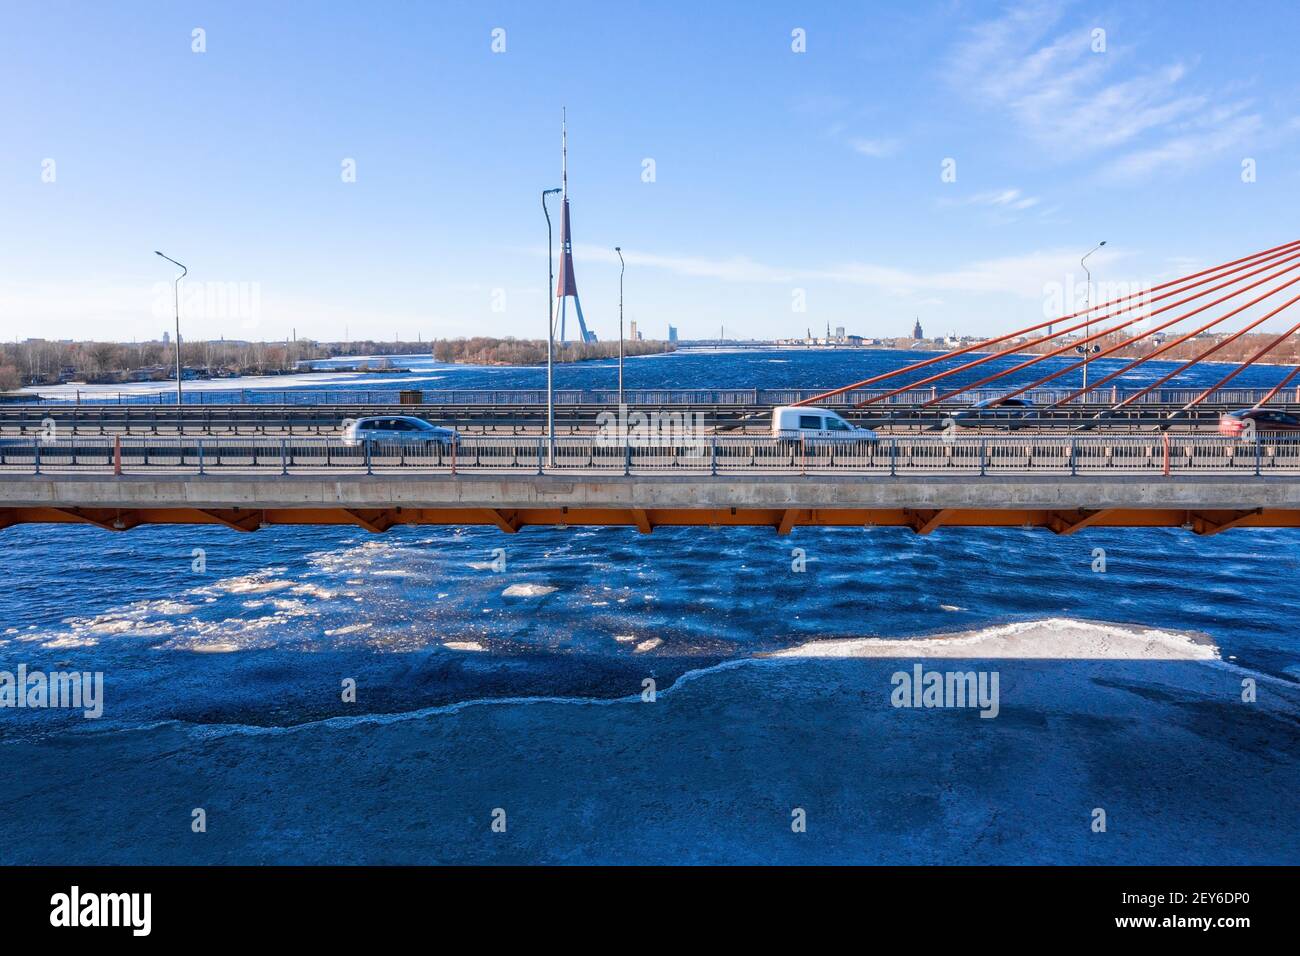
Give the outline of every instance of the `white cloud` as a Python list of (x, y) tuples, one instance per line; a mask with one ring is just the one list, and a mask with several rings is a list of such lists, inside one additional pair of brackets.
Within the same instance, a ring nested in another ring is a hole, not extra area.
[(873, 158), (881, 158), (889, 156), (896, 152), (899, 144), (895, 139), (877, 139), (855, 138), (849, 142), (854, 151), (862, 155)]
[[(1027, 195), (1018, 188), (1009, 187), (981, 192), (957, 198), (940, 197), (935, 200), (936, 207), (945, 208), (973, 207), (986, 210), (990, 222), (999, 225), (1013, 224), (1021, 220), (1020, 214), (1041, 206), (1042, 201), (1040, 197)], [(1039, 220), (1046, 220), (1056, 209), (1047, 210), (1036, 210)]]
[(965, 205), (971, 205), (995, 207), (1019, 211), (1023, 211), (1039, 204), (1040, 198), (1025, 195), (1017, 187), (974, 194), (961, 202)]
[[(684, 256), (668, 256), (624, 250), (623, 254), (627, 263), (663, 269), (682, 276), (713, 279), (731, 282), (790, 282), (797, 276), (797, 272), (763, 265), (743, 256), (719, 259)], [(605, 247), (574, 244), (574, 253), (577, 258), (615, 264), (619, 262), (617, 254)]]
[[(85, 279), (27, 283), (0, 280), (0, 330), (6, 339), (32, 337), (102, 339), (114, 341), (153, 340), (173, 327), (170, 282), (123, 284), (108, 280)], [(429, 335), (428, 329), (455, 323), (451, 318), (361, 298), (348, 302), (327, 298), (310, 289), (299, 291), (259, 288), (256, 312), (226, 316), (191, 315), (182, 289), (182, 334), (189, 339), (213, 339), (223, 336), (280, 341), (296, 329), (302, 337), (343, 338), (345, 328), (354, 340), (366, 337), (391, 338), (394, 333)]]
[(1231, 148), (1262, 125), (1261, 116), (1244, 112), (1249, 104), (1218, 105), (1216, 94), (1186, 90), (1189, 66), (1178, 62), (1122, 74), (1131, 61), (1131, 52), (1112, 43), (1105, 53), (1092, 52), (1089, 24), (1061, 25), (1065, 7), (1055, 2), (1029, 2), (1012, 9), (1000, 19), (980, 24), (954, 52), (946, 74), (951, 85), (989, 109), (1003, 111), (1043, 154), (1062, 162), (1088, 155), (1130, 149), (1130, 154), (1114, 162), (1109, 172), (1115, 177), (1138, 178), (1161, 168), (1190, 165)]
[[(1059, 282), (1078, 273), (1079, 249), (1053, 249), (973, 262), (953, 269), (930, 271), (909, 270), (875, 263), (850, 262), (811, 268), (791, 268), (771, 266), (743, 257), (720, 259), (658, 255), (623, 251), (628, 263), (669, 271), (679, 275), (730, 282), (765, 283), (789, 283), (801, 281), (820, 281), (869, 287), (891, 296), (935, 298), (939, 293), (968, 293), (1012, 296), (1027, 300), (1041, 300), (1045, 283)], [(617, 262), (616, 256), (602, 247), (577, 246), (574, 253), (584, 259)], [(1120, 254), (1108, 249), (1097, 254), (1090, 262), (1102, 266), (1120, 259)]]
[(1111, 178), (1125, 180), (1142, 179), (1159, 170), (1186, 166), (1203, 157), (1215, 155), (1233, 148), (1243, 149), (1263, 129), (1261, 116), (1252, 114), (1234, 118), (1225, 124), (1216, 126), (1213, 122), (1196, 123), (1187, 131), (1153, 147), (1133, 151), (1109, 164), (1104, 172)]
[[(969, 293), (995, 295), (1008, 295), (1027, 300), (1041, 299), (1045, 283), (1062, 281), (1066, 276), (1076, 274), (1078, 266), (1078, 250), (1053, 249), (978, 261), (952, 269), (930, 272), (909, 271), (858, 263), (852, 263), (818, 273), (821, 278), (873, 286), (894, 294), (931, 295), (938, 293)], [(1111, 254), (1110, 261), (1119, 258), (1117, 254)]]

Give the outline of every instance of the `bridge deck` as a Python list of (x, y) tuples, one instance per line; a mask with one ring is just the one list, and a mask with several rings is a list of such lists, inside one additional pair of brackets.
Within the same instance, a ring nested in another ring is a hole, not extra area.
[(906, 527), (924, 535), (942, 527), (988, 526), (1042, 528), (1065, 535), (1093, 527), (1182, 527), (1202, 535), (1237, 527), (1300, 527), (1300, 476), (1000, 476), (995, 480), (973, 476), (860, 477), (748, 475), (723, 481), (707, 476), (346, 475), (4, 476), (0, 481), (0, 528), (23, 523), (76, 523), (123, 531), (145, 524), (218, 525), (246, 532), (277, 524), (347, 524), (380, 533), (400, 524), (489, 525), (510, 533), (527, 526), (614, 525), (649, 533), (657, 526), (767, 526), (783, 534), (801, 526)]

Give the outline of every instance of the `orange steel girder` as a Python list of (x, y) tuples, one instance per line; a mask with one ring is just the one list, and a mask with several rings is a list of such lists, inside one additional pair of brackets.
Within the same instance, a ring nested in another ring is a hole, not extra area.
[(653, 528), (677, 526), (766, 527), (785, 535), (799, 526), (900, 527), (925, 535), (940, 528), (977, 527), (1043, 528), (1064, 536), (1092, 527), (1182, 527), (1207, 536), (1233, 528), (1267, 527), (1300, 528), (1300, 509), (1267, 508), (1247, 510), (1230, 509), (1105, 508), (1094, 512), (1068, 509), (973, 509), (753, 508), (740, 506), (733, 508), (674, 508), (670, 509), (545, 507), (513, 509), (462, 508), (429, 508), (357, 509), (326, 507), (223, 510), (186, 507), (86, 508), (18, 507), (0, 508), (0, 528), (26, 524), (87, 524), (109, 530), (126, 530), (146, 524), (214, 525), (246, 532), (273, 525), (352, 525), (378, 533), (400, 525), (490, 526), (510, 534), (530, 526), (622, 526), (648, 534)]

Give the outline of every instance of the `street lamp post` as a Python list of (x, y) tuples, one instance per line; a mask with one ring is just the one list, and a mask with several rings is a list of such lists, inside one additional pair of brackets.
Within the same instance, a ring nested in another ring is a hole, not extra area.
[(620, 259), (620, 281), (619, 312), (619, 354), (618, 377), (618, 399), (620, 410), (624, 403), (624, 377), (623, 373), (624, 355), (623, 287), (623, 277), (625, 269), (625, 264), (621, 252), (621, 247), (614, 247)]
[(1090, 355), (1100, 350), (1100, 346), (1094, 347), (1087, 340), (1090, 329), (1090, 308), (1091, 276), (1085, 262), (1088, 258), (1106, 244), (1106, 240), (1101, 242), (1081, 258), (1080, 263), (1086, 274), (1085, 303), (1085, 341), (1083, 345), (1075, 347), (1077, 351), (1083, 354), (1082, 386), (1084, 391), (1087, 391), (1088, 371), (1088, 360)]
[(555, 439), (554, 434), (553, 360), (554, 306), (553, 298), (554, 290), (552, 240), (552, 226), (546, 202), (546, 196), (560, 192), (560, 188), (544, 189), (541, 195), (542, 207), (546, 218), (548, 233), (548, 291), (547, 295), (548, 313), (547, 361), (547, 466), (554, 466)]
[(156, 254), (180, 268), (183, 272), (175, 279), (174, 288), (175, 320), (175, 333), (176, 337), (175, 346), (176, 380), (178, 412), (179, 416), (183, 396), (182, 389), (181, 341), (179, 322), (179, 286), (181, 281), (188, 273), (187, 267), (157, 250)]

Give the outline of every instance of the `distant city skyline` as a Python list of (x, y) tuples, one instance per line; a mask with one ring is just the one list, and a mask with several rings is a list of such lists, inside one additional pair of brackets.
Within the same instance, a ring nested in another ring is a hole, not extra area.
[(618, 244), (626, 261), (625, 319), (648, 337), (715, 338), (723, 325), (736, 337), (774, 340), (829, 326), (869, 337), (905, 337), (914, 322), (960, 335), (1001, 333), (1042, 319), (1084, 287), (1079, 257), (1106, 238), (1088, 264), (1100, 284), (1153, 283), (1289, 240), (1300, 209), (1300, 82), (1289, 46), (1300, 25), (1295, 4), (1263, 2), (1241, 17), (1212, 2), (1117, 5), (1042, 1), (995, 6), (939, 2), (920, 7), (773, 9), (732, 2), (696, 8), (627, 8), (598, 4), (459, 6), (266, 7), (246, 2), (188, 8), (150, 1), (118, 9), (91, 4), (9, 7), (0, 16), (0, 96), (7, 124), (0, 173), (5, 225), (0, 231), (0, 338), (151, 340), (171, 319), (173, 269), (152, 254), (159, 248), (186, 266), (183, 337), (338, 341), (544, 335), (547, 308), (546, 227), (537, 197), (560, 182), (560, 115), (567, 108), (574, 249), (587, 325), (605, 342), (618, 336)]
[[(406, 345), (423, 343), (429, 344), (442, 339), (465, 339), (479, 337), (474, 335), (425, 337), (418, 331), (415, 338), (368, 336), (364, 338), (346, 338), (336, 339), (297, 335), (295, 329), (285, 336), (273, 338), (234, 338), (224, 335), (191, 339), (183, 335), (184, 342), (218, 342), (252, 344), (260, 343), (271, 344), (301, 341), (334, 345), (351, 341), (382, 343), (396, 342)], [(37, 335), (15, 336), (12, 341), (66, 343), (81, 341), (104, 341), (124, 345), (155, 343), (167, 345), (172, 343), (172, 332), (164, 329), (158, 336), (121, 339), (103, 336), (84, 338), (49, 338)], [(938, 340), (952, 337), (953, 333), (930, 336), (923, 335), (918, 321), (910, 333), (896, 335), (888, 332), (872, 335), (863, 334), (841, 325), (835, 327), (833, 336), (828, 325), (825, 340), (864, 339), (868, 340), (913, 339), (932, 338)], [(821, 340), (808, 328), (803, 336), (780, 335), (776, 336), (750, 336), (734, 328), (728, 333), (724, 326), (714, 335), (705, 334), (688, 338), (683, 341), (713, 341), (718, 337), (739, 341), (774, 341)], [(624, 331), (627, 340), (645, 340), (675, 342), (683, 340), (676, 326), (667, 324), (663, 335), (649, 334), (633, 320)], [(505, 338), (542, 340), (542, 335), (532, 336), (499, 336)], [(482, 337), (498, 337), (480, 333)], [(609, 341), (616, 341), (617, 333)], [(577, 341), (571, 337), (569, 345)]]

